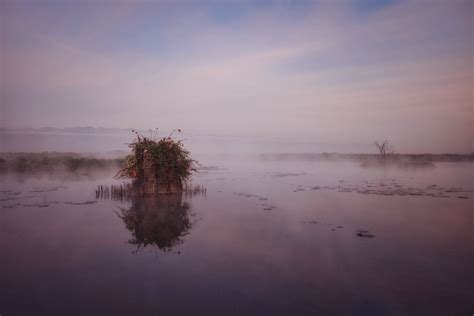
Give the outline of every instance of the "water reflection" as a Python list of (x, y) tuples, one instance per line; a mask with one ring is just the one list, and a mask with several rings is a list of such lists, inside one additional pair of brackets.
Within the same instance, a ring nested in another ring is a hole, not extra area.
[(183, 242), (182, 238), (187, 235), (192, 226), (190, 216), (192, 215), (191, 210), (190, 199), (194, 196), (206, 196), (207, 189), (201, 185), (194, 185), (187, 183), (180, 193), (163, 195), (151, 196), (143, 195), (141, 188), (129, 183), (121, 183), (123, 184), (110, 186), (104, 185), (98, 185), (95, 191), (96, 199), (111, 199), (123, 203), (131, 203), (131, 207), (119, 207), (120, 211), (116, 213), (124, 222), (126, 227), (131, 233), (133, 237), (128, 243), (138, 246), (135, 252), (150, 245), (164, 251), (171, 251), (173, 247)]
[(121, 208), (117, 215), (124, 221), (126, 228), (132, 233), (132, 238), (127, 242), (137, 246), (135, 252), (150, 245), (164, 251), (171, 251), (173, 247), (183, 242), (183, 237), (188, 234), (192, 226), (190, 218), (190, 206), (189, 202), (183, 200), (183, 194), (174, 194), (155, 197), (133, 197), (131, 207), (129, 208)]
[[(13, 177), (0, 180), (0, 205), (0, 257), (0, 313), (7, 315), (28, 315), (36, 313), (52, 315), (76, 314), (81, 315), (148, 314), (152, 315), (199, 314), (376, 315), (396, 315), (400, 314), (435, 315), (468, 314), (472, 309), (473, 278), (471, 273), (473, 236), (472, 232), (473, 164), (440, 164), (430, 172), (416, 172), (387, 168), (386, 174), (377, 169), (361, 169), (356, 163), (271, 163), (249, 164), (241, 167), (236, 163), (227, 169), (198, 174), (194, 180), (205, 185), (210, 194), (193, 195), (198, 188), (184, 192), (182, 196), (164, 196), (136, 199), (120, 182), (102, 178), (95, 180), (85, 177), (64, 181), (29, 178), (22, 184)], [(99, 186), (96, 192), (97, 203), (91, 203), (98, 181), (119, 186), (109, 189)], [(142, 249), (139, 256), (131, 256), (129, 251)], [(161, 251), (170, 250), (181, 253), (178, 257)]]

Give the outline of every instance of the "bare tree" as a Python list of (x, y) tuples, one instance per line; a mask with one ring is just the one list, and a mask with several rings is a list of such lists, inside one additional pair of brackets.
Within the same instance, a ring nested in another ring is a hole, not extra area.
[(375, 141), (374, 143), (383, 158), (385, 158), (385, 157), (387, 153), (391, 153), (393, 151), (392, 147), (387, 140), (383, 140), (385, 141)]

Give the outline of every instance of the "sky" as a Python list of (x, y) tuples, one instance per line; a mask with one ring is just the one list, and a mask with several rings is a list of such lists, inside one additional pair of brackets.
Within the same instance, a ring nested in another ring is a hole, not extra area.
[(366, 143), (387, 138), (398, 152), (474, 152), (473, 109), (473, 29), (474, 2), (461, 0), (259, 1), (132, 1), (80, 0), (50, 1), (0, 0), (0, 58), (1, 88), (0, 125), (5, 128), (90, 126), (171, 130), (175, 128), (202, 133), (315, 141), (338, 144)]

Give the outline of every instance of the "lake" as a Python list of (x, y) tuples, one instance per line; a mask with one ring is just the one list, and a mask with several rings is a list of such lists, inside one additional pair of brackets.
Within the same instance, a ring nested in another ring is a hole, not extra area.
[(111, 173), (29, 175), (11, 174), (2, 176), (0, 184), (0, 315), (6, 315), (369, 315), (471, 315), (474, 311), (474, 167), (473, 163), (436, 163), (436, 168), (363, 168), (354, 162), (263, 161), (253, 156), (235, 158), (223, 157), (200, 159), (203, 166), (193, 177), (193, 183), (206, 189), (177, 196), (123, 200), (97, 196), (97, 185), (120, 185), (124, 181), (115, 179)]

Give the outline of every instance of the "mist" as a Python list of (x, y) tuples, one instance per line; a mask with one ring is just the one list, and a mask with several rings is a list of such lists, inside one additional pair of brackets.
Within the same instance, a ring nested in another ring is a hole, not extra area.
[(474, 67), (474, 1), (468, 0), (81, 0), (0, 0), (0, 315), (474, 315), (473, 233), (474, 165)]
[(473, 151), (472, 2), (458, 1), (370, 1), (238, 3), (215, 3), (127, 2), (111, 3), (2, 1), (2, 53), (1, 128), (25, 128), (89, 126), (115, 128), (161, 129), (164, 133), (179, 128), (191, 134), (240, 137), (300, 143), (331, 144), (333, 150), (358, 151), (377, 139), (389, 139), (399, 152), (447, 152), (468, 153)]

